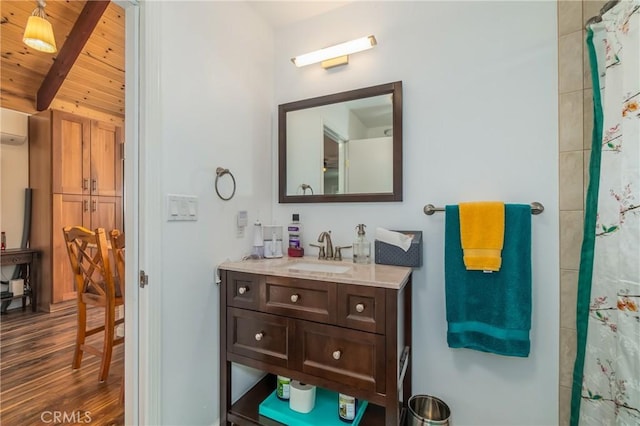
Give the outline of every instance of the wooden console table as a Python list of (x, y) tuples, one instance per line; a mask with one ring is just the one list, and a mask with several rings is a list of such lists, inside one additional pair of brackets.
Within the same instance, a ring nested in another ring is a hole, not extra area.
[(31, 303), (32, 311), (37, 312), (37, 289), (39, 285), (38, 275), (40, 255), (41, 251), (28, 248), (16, 248), (14, 249), (6, 249), (0, 253), (1, 266), (16, 265), (14, 266), (26, 265), (26, 271), (20, 278), (24, 279), (25, 287), (23, 295), (19, 295), (11, 297), (2, 298), (2, 302), (9, 301), (15, 299), (22, 298), (22, 309), (26, 310), (26, 300), (29, 296)]

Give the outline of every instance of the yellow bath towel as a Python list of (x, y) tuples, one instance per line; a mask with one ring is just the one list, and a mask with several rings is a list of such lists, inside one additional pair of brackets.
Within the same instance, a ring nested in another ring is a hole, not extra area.
[(488, 202), (468, 202), (459, 204), (461, 244), (463, 249), (463, 260), (467, 270), (499, 271), (502, 263), (501, 253), (504, 241), (505, 215), (505, 207), (503, 202), (486, 201)]

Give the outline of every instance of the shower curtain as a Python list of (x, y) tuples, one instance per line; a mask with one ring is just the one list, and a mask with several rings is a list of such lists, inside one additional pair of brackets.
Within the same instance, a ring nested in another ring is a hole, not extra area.
[(582, 248), (578, 292), (577, 321), (578, 343), (574, 372), (571, 408), (571, 425), (640, 425), (640, 0), (627, 1), (619, 3), (602, 16), (602, 22), (589, 26), (587, 39), (593, 82), (594, 114), (593, 144), (589, 170), (590, 178), (585, 209), (585, 230)]

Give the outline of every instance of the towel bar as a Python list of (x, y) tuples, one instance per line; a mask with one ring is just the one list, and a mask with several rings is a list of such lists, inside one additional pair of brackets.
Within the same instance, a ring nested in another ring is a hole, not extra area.
[[(423, 207), (423, 212), (427, 215), (432, 215), (436, 212), (442, 212), (446, 210), (442, 207), (436, 207), (432, 204), (428, 204)], [(531, 211), (533, 215), (541, 214), (544, 210), (544, 206), (539, 202), (531, 202)]]

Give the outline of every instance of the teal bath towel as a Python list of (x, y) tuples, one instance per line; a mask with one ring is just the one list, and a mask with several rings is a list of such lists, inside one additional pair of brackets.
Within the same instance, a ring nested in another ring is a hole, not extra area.
[(450, 348), (466, 348), (508, 356), (527, 357), (530, 351), (529, 333), (531, 326), (531, 211), (530, 205), (506, 204), (505, 211), (504, 246), (502, 253), (502, 266), (500, 271), (490, 273), (465, 269), (460, 234), (459, 209), (457, 205), (445, 207), (445, 273), (446, 307), (448, 326), (447, 341)]

